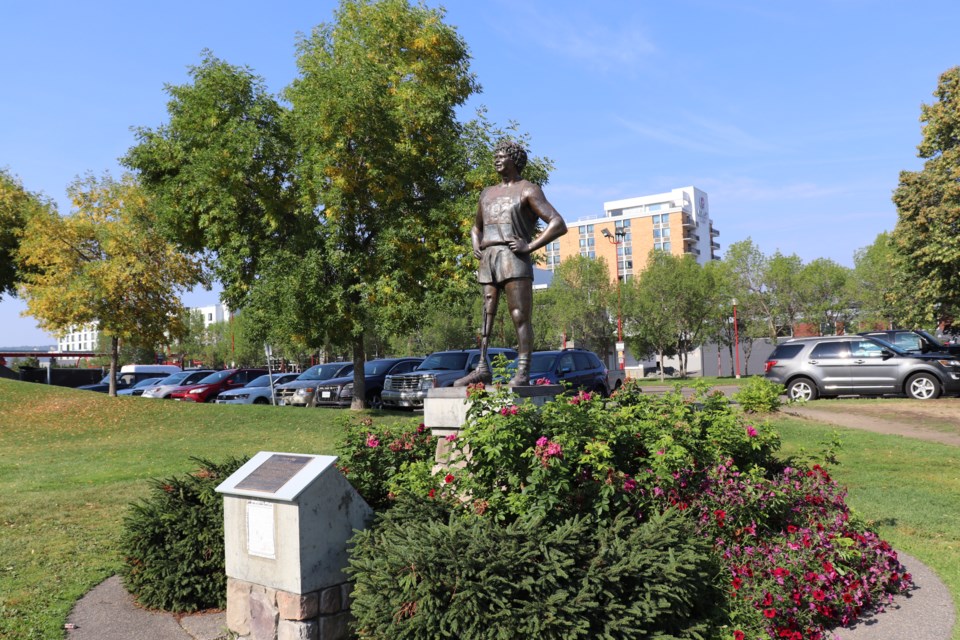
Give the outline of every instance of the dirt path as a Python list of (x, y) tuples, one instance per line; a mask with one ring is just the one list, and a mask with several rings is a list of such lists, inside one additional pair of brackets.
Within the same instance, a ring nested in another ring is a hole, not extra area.
[(914, 407), (905, 412), (891, 411), (885, 412), (892, 417), (880, 417), (872, 414), (877, 412), (858, 407), (838, 411), (835, 407), (828, 410), (797, 406), (786, 406), (781, 409), (782, 413), (820, 422), (889, 435), (896, 435), (956, 446), (960, 446), (960, 433), (951, 433), (923, 426), (923, 419), (931, 419), (943, 423), (951, 423), (960, 416), (960, 404), (955, 399), (951, 399), (957, 406), (947, 413), (940, 411), (925, 412)]

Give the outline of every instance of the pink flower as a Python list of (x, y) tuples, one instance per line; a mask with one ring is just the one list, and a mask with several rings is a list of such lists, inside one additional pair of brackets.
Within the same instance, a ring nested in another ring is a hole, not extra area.
[(452, 442), (456, 440), (458, 436), (454, 433), (452, 433), (448, 435), (445, 438), (447, 441)]
[(562, 450), (559, 444), (554, 442), (550, 442), (546, 448), (545, 455), (548, 457), (554, 457), (562, 455)]
[(548, 378), (542, 377), (534, 381), (534, 385), (537, 385), (541, 386), (548, 385), (552, 384), (550, 380)]
[(547, 437), (543, 436), (537, 440), (536, 445), (536, 446), (541, 447), (545, 447), (549, 441)]
[(747, 426), (746, 430), (749, 437), (757, 437), (758, 433), (756, 429), (752, 426)]
[(628, 477), (624, 480), (623, 484), (623, 488), (625, 492), (632, 492), (636, 488), (637, 484), (634, 479)]
[(509, 405), (511, 406), (501, 408), (500, 413), (505, 416), (512, 415), (517, 415), (519, 408), (515, 405)]
[(367, 438), (366, 445), (371, 448), (375, 448), (379, 446), (380, 442), (374, 434), (370, 433)]

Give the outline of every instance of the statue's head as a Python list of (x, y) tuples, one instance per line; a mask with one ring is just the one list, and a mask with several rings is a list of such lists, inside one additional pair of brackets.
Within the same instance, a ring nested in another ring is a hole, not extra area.
[(502, 153), (508, 156), (513, 161), (518, 173), (522, 173), (528, 161), (526, 150), (517, 142), (508, 138), (501, 138), (497, 143), (494, 150), (494, 155)]

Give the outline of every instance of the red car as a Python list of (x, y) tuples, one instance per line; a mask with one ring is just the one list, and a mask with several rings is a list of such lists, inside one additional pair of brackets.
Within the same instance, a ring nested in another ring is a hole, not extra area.
[(267, 373), (267, 369), (229, 369), (218, 371), (209, 375), (193, 384), (175, 388), (168, 397), (175, 400), (201, 402), (213, 402), (221, 391), (244, 386), (255, 378)]

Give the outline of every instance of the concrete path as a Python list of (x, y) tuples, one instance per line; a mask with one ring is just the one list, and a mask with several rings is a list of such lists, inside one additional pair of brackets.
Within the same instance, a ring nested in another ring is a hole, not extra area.
[(67, 627), (67, 639), (72, 640), (219, 640), (229, 638), (224, 612), (177, 615), (164, 612), (149, 611), (136, 605), (132, 596), (125, 590), (119, 577), (114, 575), (90, 591), (77, 602), (68, 618)]

